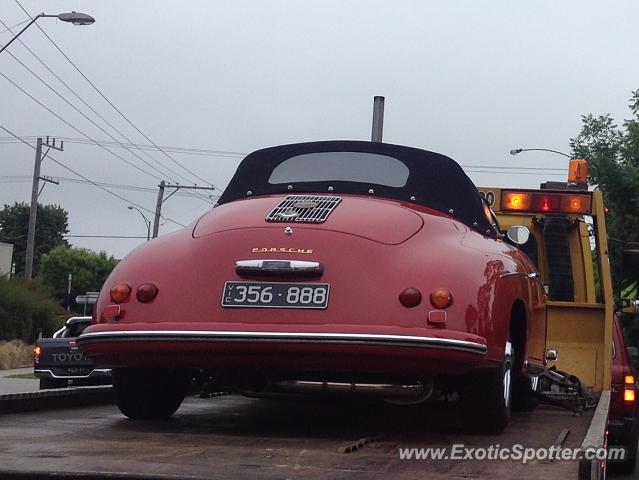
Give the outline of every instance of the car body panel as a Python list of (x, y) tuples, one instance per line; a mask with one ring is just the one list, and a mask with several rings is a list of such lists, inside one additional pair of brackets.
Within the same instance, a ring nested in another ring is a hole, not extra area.
[(636, 384), (626, 385), (624, 380), (626, 376), (631, 376), (636, 380), (636, 374), (627, 351), (622, 328), (617, 316), (614, 323), (613, 340), (614, 344), (611, 383), (611, 398), (609, 414), (609, 436), (611, 444), (626, 444), (631, 442), (638, 436), (637, 418), (639, 411), (636, 401), (631, 403), (624, 401), (624, 388), (633, 388), (636, 396), (638, 392)]
[[(323, 223), (269, 222), (265, 218), (290, 192), (272, 193), (223, 203), (185, 229), (156, 239), (138, 248), (117, 265), (105, 283), (97, 303), (95, 321), (78, 340), (83, 351), (105, 366), (161, 366), (282, 368), (287, 365), (308, 370), (433, 374), (454, 375), (501, 365), (513, 310), (517, 304), (523, 313), (514, 320), (525, 334), (518, 364), (520, 372), (528, 362), (543, 363), (545, 318), (539, 282), (529, 276), (536, 268), (519, 250), (503, 240), (496, 232), (478, 231), (477, 222), (469, 224), (452, 214), (414, 202), (336, 191), (325, 195), (341, 197), (341, 202)], [(227, 308), (221, 305), (225, 282), (242, 281), (328, 283), (331, 289), (326, 309), (276, 308)], [(235, 271), (237, 260), (281, 260), (318, 262), (323, 266), (321, 276), (246, 276)], [(121, 281), (133, 288), (130, 297), (119, 304), (119, 314), (116, 318), (103, 315), (112, 303), (108, 292)], [(443, 311), (433, 306), (428, 298), (435, 288), (449, 288), (454, 301)], [(151, 281), (160, 292), (150, 303), (140, 303), (135, 296), (137, 286)], [(410, 309), (399, 302), (400, 293), (410, 287), (421, 291), (421, 302)], [(469, 342), (479, 347), (461, 348), (457, 342)], [(443, 322), (432, 322), (430, 316), (444, 318)]]

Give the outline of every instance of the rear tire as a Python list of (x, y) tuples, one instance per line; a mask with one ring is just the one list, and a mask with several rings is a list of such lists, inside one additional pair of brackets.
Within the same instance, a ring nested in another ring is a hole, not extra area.
[(68, 387), (68, 380), (62, 379), (40, 378), (39, 383), (39, 390), (51, 389), (64, 388)]
[(510, 420), (512, 392), (512, 370), (514, 362), (512, 344), (509, 336), (504, 348), (504, 359), (501, 366), (496, 369), (474, 375), (467, 390), (462, 394), (461, 399), (462, 408), (461, 413), (462, 422), (465, 428), (473, 433), (488, 434), (499, 434), (504, 430)]
[(150, 420), (165, 419), (171, 416), (179, 407), (184, 399), (190, 383), (190, 377), (186, 372), (175, 369), (118, 368), (113, 370), (113, 382), (117, 404), (121, 412), (126, 416), (132, 419), (145, 419)]

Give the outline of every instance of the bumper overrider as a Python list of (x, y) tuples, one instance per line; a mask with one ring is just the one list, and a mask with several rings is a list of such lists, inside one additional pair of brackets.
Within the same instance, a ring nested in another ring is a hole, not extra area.
[(282, 331), (282, 325), (251, 325), (252, 329), (239, 330), (237, 325), (222, 324), (212, 329), (210, 324), (146, 324), (101, 324), (90, 327), (76, 340), (81, 351), (94, 359), (98, 366), (176, 366), (208, 368), (234, 366), (239, 367), (336, 369), (341, 370), (396, 370), (400, 368), (418, 371), (440, 371), (444, 366), (446, 370), (465, 371), (477, 366), (489, 351), (485, 338), (458, 331), (413, 329), (407, 328), (399, 334), (396, 328), (391, 330), (362, 328), (360, 332), (346, 331), (343, 326), (336, 326), (329, 331), (327, 324), (321, 329), (293, 331)]

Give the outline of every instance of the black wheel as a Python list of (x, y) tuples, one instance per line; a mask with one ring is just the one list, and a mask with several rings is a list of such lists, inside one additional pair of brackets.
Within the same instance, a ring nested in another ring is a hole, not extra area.
[(512, 403), (512, 411), (531, 411), (539, 404), (538, 389), (538, 377), (521, 376), (513, 380)]
[[(608, 461), (607, 467), (610, 471), (615, 473), (630, 474), (634, 472), (636, 464), (637, 453), (638, 443), (638, 439), (636, 436), (633, 441), (628, 444), (624, 445), (620, 445), (627, 449), (626, 453), (626, 457), (623, 461), (619, 462)], [(617, 445), (611, 445), (611, 447), (617, 447)]]
[(121, 412), (128, 417), (134, 419), (165, 419), (171, 416), (179, 407), (184, 399), (190, 383), (190, 377), (185, 371), (174, 369), (156, 369), (121, 368), (113, 370), (113, 383), (115, 391), (116, 401)]
[(39, 390), (49, 389), (64, 388), (68, 387), (68, 380), (60, 379), (40, 378), (39, 383)]
[(504, 347), (504, 359), (501, 366), (490, 371), (475, 374), (469, 382), (468, 388), (461, 394), (461, 414), (464, 427), (471, 432), (485, 434), (498, 434), (502, 432), (509, 422), (511, 410), (512, 386), (512, 368), (514, 362), (512, 344), (509, 336)]

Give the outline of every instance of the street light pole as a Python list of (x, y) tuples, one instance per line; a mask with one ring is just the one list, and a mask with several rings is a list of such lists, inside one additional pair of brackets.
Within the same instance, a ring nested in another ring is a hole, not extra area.
[(95, 19), (89, 15), (73, 11), (69, 13), (63, 13), (56, 15), (49, 15), (42, 13), (38, 14), (7, 43), (0, 48), (0, 53), (6, 49), (10, 45), (26, 30), (40, 18), (44, 17), (53, 18), (57, 18), (62, 21), (72, 23), (75, 25), (89, 25), (95, 22)]
[(570, 159), (574, 158), (574, 156), (558, 151), (550, 149), (540, 148), (521, 148), (517, 149), (510, 150), (510, 155), (516, 155), (522, 152), (531, 151), (542, 151), (549, 152), (557, 154), (562, 155)]
[(146, 242), (150, 240), (150, 236), (151, 224), (150, 220), (144, 215), (142, 211), (137, 208), (133, 206), (129, 205), (127, 208), (130, 210), (136, 210), (142, 217), (145, 223), (147, 230), (147, 238)]

